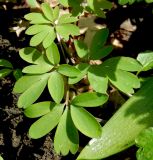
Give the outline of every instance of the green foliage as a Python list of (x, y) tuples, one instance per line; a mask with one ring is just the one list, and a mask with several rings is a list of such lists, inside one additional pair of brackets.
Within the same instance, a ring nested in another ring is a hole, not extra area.
[[(152, 53), (142, 53), (138, 55), (137, 60), (129, 57), (117, 57), (109, 58), (107, 57), (113, 49), (112, 45), (108, 44), (107, 40), (109, 36), (109, 31), (107, 28), (99, 29), (92, 38), (90, 46), (85, 43), (80, 35), (80, 30), (77, 22), (84, 12), (105, 18), (105, 11), (112, 8), (112, 3), (105, 0), (88, 0), (85, 2), (82, 0), (59, 0), (59, 5), (53, 7), (48, 3), (43, 3), (39, 5), (36, 1), (28, 1), (32, 7), (41, 9), (37, 12), (33, 12), (25, 15), (25, 19), (29, 21), (30, 25), (26, 32), (27, 35), (32, 36), (30, 43), (30, 47), (23, 48), (19, 52), (20, 57), (29, 64), (22, 69), (23, 75), (20, 79), (21, 72), (17, 70), (14, 71), (11, 63), (5, 60), (0, 60), (0, 67), (3, 67), (0, 74), (2, 78), (13, 71), (14, 75), (19, 78), (15, 84), (13, 92), (20, 94), (18, 101), (18, 107), (24, 109), (25, 116), (38, 119), (31, 125), (29, 132), (29, 136), (35, 139), (43, 137), (51, 131), (57, 126), (54, 138), (54, 146), (55, 150), (58, 154), (67, 155), (70, 151), (73, 155), (79, 150), (79, 131), (90, 138), (94, 138), (84, 150), (79, 157), (87, 159), (92, 158), (103, 158), (118, 152), (133, 144), (134, 139), (146, 126), (150, 126), (152, 121), (151, 114), (148, 114), (152, 107), (151, 94), (146, 97), (146, 93), (152, 93), (153, 87), (151, 82), (135, 94), (132, 97), (134, 90), (140, 88), (140, 81), (137, 76), (140, 72), (152, 69)], [(110, 87), (116, 88), (125, 94), (132, 96), (120, 109), (108, 123), (102, 128), (100, 124), (94, 116), (88, 111), (90, 107), (102, 107), (109, 99), (108, 93)], [(39, 98), (45, 89), (50, 95), (50, 100), (39, 102)], [(62, 6), (66, 7), (66, 13), (61, 12)], [(141, 125), (137, 122), (143, 120), (147, 123)], [(128, 109), (132, 115), (124, 115)], [(90, 90), (85, 91), (86, 84)], [(83, 91), (78, 88), (83, 85)]]
[(150, 129), (147, 129), (140, 133), (141, 134), (137, 137), (135, 141), (137, 145), (139, 148), (137, 152), (137, 160), (153, 160), (153, 128), (148, 128)]
[[(114, 154), (126, 149), (127, 148), (134, 144), (135, 139), (140, 133), (142, 131), (146, 128), (153, 126), (153, 103), (152, 99), (153, 89), (153, 78), (152, 78), (143, 85), (141, 89), (124, 103), (123, 105), (114, 115), (105, 125), (102, 130), (102, 133), (100, 138), (95, 138), (91, 140), (87, 146), (83, 149), (78, 158), (78, 160), (85, 159), (103, 159)], [(144, 147), (144, 144), (142, 140), (138, 139), (138, 145), (140, 145)], [(144, 142), (147, 143), (151, 144), (151, 141)], [(142, 150), (138, 152), (140, 153), (144, 153)], [(151, 132), (149, 131), (149, 134), (153, 133)], [(152, 153), (151, 151), (148, 153)]]
[(9, 74), (13, 72), (13, 75), (16, 80), (18, 80), (22, 75), (22, 73), (20, 69), (14, 69), (12, 64), (7, 60), (3, 59), (0, 59), (0, 79), (5, 77), (9, 75)]

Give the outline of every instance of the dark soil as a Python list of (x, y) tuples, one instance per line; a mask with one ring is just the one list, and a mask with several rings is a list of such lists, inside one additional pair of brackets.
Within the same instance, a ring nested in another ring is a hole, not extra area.
[[(14, 95), (12, 91), (15, 81), (14, 77), (10, 75), (7, 78), (0, 80), (0, 153), (5, 160), (65, 160), (75, 160), (76, 156), (70, 155), (66, 157), (62, 157), (58, 155), (54, 152), (53, 145), (53, 141), (54, 133), (51, 133), (46, 136), (42, 138), (37, 140), (33, 140), (29, 138), (27, 133), (30, 126), (33, 122), (33, 120), (27, 118), (23, 115), (23, 111), (17, 108), (17, 103), (18, 95)], [(149, 50), (153, 50), (152, 40), (150, 40), (153, 36), (153, 17), (151, 11), (151, 7), (141, 5), (139, 6), (135, 6), (137, 10), (135, 8), (129, 7), (125, 9), (120, 7), (108, 15), (108, 21), (101, 19), (97, 19), (97, 23), (107, 23), (108, 26), (112, 35), (117, 35), (124, 47), (120, 49), (116, 48), (111, 56), (122, 55), (127, 56), (131, 56), (135, 57), (140, 51)], [(0, 19), (1, 23), (0, 28), (0, 58), (5, 58), (11, 61), (16, 68), (22, 68), (26, 64), (18, 57), (18, 50), (23, 47), (28, 46), (29, 41), (29, 37), (25, 36), (24, 30), (18, 38), (15, 33), (10, 31), (11, 27), (16, 25), (15, 21), (16, 22), (23, 18), (24, 14), (29, 12), (29, 9), (25, 8), (11, 9), (13, 6), (11, 3), (9, 10), (0, 9)], [(128, 18), (139, 20), (140, 18), (144, 18), (142, 22), (136, 20), (137, 29), (127, 41), (122, 40), (122, 31), (119, 27), (122, 22)], [(112, 157), (106, 158), (106, 160), (136, 160), (135, 153), (137, 149), (133, 147), (129, 149)], [(112, 102), (109, 102), (108, 107), (104, 107), (102, 110), (101, 118), (104, 119), (104, 123), (112, 116), (116, 109), (116, 108)], [(80, 141), (82, 146), (83, 146), (90, 140), (81, 135)], [(121, 33), (121, 38), (118, 34)]]

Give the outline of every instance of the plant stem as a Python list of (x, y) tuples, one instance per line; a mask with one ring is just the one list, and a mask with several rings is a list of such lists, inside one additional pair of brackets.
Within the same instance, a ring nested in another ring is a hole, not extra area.
[(68, 63), (67, 59), (65, 55), (64, 49), (61, 42), (61, 38), (57, 33), (57, 39), (59, 43), (63, 56), (66, 63)]

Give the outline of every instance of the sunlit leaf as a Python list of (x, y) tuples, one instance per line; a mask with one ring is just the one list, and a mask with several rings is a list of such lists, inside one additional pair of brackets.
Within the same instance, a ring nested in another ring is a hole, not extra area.
[(75, 36), (76, 36), (80, 34), (79, 29), (78, 27), (72, 24), (62, 24), (64, 25), (56, 26), (56, 30), (59, 35), (66, 40), (68, 40), (70, 35)]
[(42, 79), (42, 75), (25, 75), (27, 76), (22, 76), (15, 84), (13, 90), (14, 93), (21, 93), (28, 89), (30, 87), (34, 84)]
[(44, 65), (40, 64), (42, 65), (34, 65), (26, 66), (25, 69), (24, 67), (22, 71), (23, 73), (36, 74), (40, 74), (45, 73), (51, 70), (54, 66), (50, 64), (42, 64)]
[(101, 134), (102, 129), (100, 125), (94, 117), (93, 115), (88, 112), (83, 108), (79, 107), (74, 107), (76, 106), (71, 105), (71, 109), (70, 107), (72, 119), (77, 129), (85, 135), (92, 138), (95, 137), (99, 137)]
[(48, 81), (48, 88), (51, 96), (56, 103), (60, 103), (63, 98), (64, 94), (64, 80), (61, 74), (57, 72), (52, 72)]
[(142, 69), (142, 65), (136, 60), (134, 58), (128, 57), (115, 57), (111, 58), (107, 60), (103, 63), (103, 67), (104, 65), (106, 68), (110, 67), (113, 69), (111, 70), (121, 69), (127, 71), (138, 71)]
[(52, 22), (53, 22), (53, 17), (54, 19), (53, 14), (53, 10), (48, 3), (42, 3), (41, 6), (41, 8), (46, 18)]
[(67, 64), (63, 64), (58, 67), (58, 72), (64, 75), (69, 77), (73, 77), (78, 76), (81, 72), (75, 67)]
[(58, 21), (58, 24), (62, 24), (71, 23), (78, 21), (77, 17), (72, 17), (71, 14), (65, 14), (61, 15)]
[(53, 28), (50, 28), (50, 30), (45, 38), (44, 37), (43, 44), (44, 48), (48, 48), (51, 44), (52, 46), (52, 44), (54, 41), (56, 37), (56, 35)]
[(56, 153), (60, 154), (61, 153), (62, 155), (66, 155), (70, 152), (69, 151), (73, 154), (75, 154), (77, 152), (79, 145), (79, 137), (78, 132), (72, 121), (70, 113), (67, 107), (66, 108), (61, 118), (60, 117), (60, 121), (57, 127), (57, 128), (54, 139), (54, 146)]
[(81, 93), (81, 94), (76, 96), (72, 101), (71, 104), (78, 106), (87, 107), (95, 107), (99, 106), (103, 104), (108, 100), (108, 96), (104, 94), (93, 92), (84, 92), (86, 93)]
[(27, 48), (20, 49), (19, 54), (21, 58), (25, 61), (29, 63), (38, 64), (40, 64), (44, 62), (44, 58), (42, 54), (36, 49), (32, 47), (25, 47)]
[(34, 35), (46, 30), (50, 30), (52, 27), (48, 25), (44, 25), (36, 24), (37, 25), (33, 25), (28, 28), (25, 33), (28, 35)]
[(24, 111), (24, 113), (27, 117), (32, 118), (36, 118), (44, 115), (50, 112), (56, 104), (52, 102), (48, 101), (44, 101), (46, 102), (41, 102), (33, 104), (27, 107)]
[(54, 43), (52, 43), (46, 50), (46, 55), (49, 61), (53, 64), (59, 64), (60, 60), (60, 55), (57, 45)]
[(36, 101), (39, 97), (45, 88), (46, 85), (48, 80), (48, 73), (47, 75), (43, 75), (43, 78), (32, 85), (24, 92), (21, 95), (18, 100), (18, 107), (21, 108), (23, 107), (24, 108), (28, 107), (30, 105)]
[(83, 41), (79, 40), (75, 40), (74, 43), (76, 51), (79, 57), (82, 58), (86, 57), (88, 53), (88, 47), (87, 46)]
[(60, 10), (58, 6), (56, 6), (53, 11), (53, 15), (54, 21), (57, 20), (59, 16)]
[(49, 133), (58, 123), (62, 114), (63, 110), (63, 105), (59, 104), (60, 105), (57, 105), (48, 113), (39, 119), (34, 123), (31, 126), (29, 130), (29, 136), (34, 139), (37, 139), (42, 137)]
[(98, 66), (93, 66), (95, 67), (90, 67), (88, 74), (88, 79), (90, 84), (95, 91), (101, 93), (106, 93), (108, 86), (108, 77), (104, 75)]
[(29, 20), (31, 24), (39, 24), (48, 23), (46, 24), (51, 23), (51, 22), (44, 17), (41, 13), (30, 13), (28, 14), (27, 14), (23, 17), (28, 20)]
[(120, 90), (125, 93), (129, 94), (134, 93), (133, 87), (134, 88), (139, 88), (140, 86), (140, 82), (138, 78), (133, 74), (122, 70), (116, 70), (115, 72), (113, 71), (109, 71), (111, 72), (107, 73), (109, 79), (111, 83), (115, 86)]
[(30, 41), (30, 46), (36, 46), (40, 44), (46, 37), (48, 35), (48, 31), (47, 30), (43, 30), (45, 31), (40, 32), (32, 37)]
[(69, 77), (68, 82), (70, 84), (74, 84), (78, 82), (87, 74), (88, 70), (90, 67), (90, 65), (86, 63), (81, 63), (76, 66), (76, 67), (80, 72), (79, 76), (78, 74), (77, 77)]
[(3, 67), (9, 68), (13, 68), (12, 64), (7, 60), (3, 59), (0, 59), (0, 66)]
[(141, 63), (143, 67), (142, 67), (141, 71), (147, 71), (151, 69), (153, 69), (153, 52), (149, 51), (141, 53), (140, 52), (137, 58), (137, 60)]

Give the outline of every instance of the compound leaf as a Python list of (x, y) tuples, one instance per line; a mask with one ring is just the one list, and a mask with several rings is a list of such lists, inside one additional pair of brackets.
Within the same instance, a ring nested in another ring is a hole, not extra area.
[(71, 14), (65, 14), (61, 15), (58, 21), (58, 24), (62, 24), (71, 23), (78, 21), (77, 17), (72, 17)]
[(71, 105), (71, 114), (73, 122), (77, 129), (85, 135), (92, 138), (92, 137), (96, 138), (94, 137), (99, 137), (101, 134), (102, 129), (100, 125), (94, 117), (94, 116), (85, 110), (84, 108), (78, 107)]

